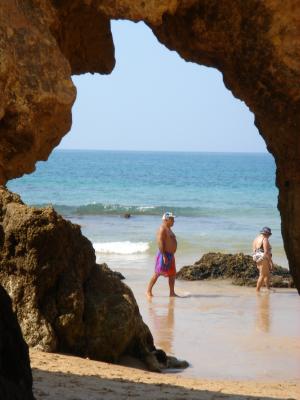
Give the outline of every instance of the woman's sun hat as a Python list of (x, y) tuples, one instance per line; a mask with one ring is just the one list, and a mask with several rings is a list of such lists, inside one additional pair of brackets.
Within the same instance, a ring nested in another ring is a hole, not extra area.
[(270, 228), (268, 227), (263, 227), (260, 232), (261, 234), (265, 234), (272, 235), (272, 232)]

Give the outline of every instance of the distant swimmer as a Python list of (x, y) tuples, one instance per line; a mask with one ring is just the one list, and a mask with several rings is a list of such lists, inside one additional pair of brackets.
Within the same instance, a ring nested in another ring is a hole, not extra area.
[(157, 233), (157, 237), (158, 251), (156, 258), (155, 268), (155, 272), (150, 281), (148, 285), (147, 295), (151, 297), (153, 296), (152, 289), (160, 275), (163, 276), (168, 277), (169, 281), (170, 297), (175, 297), (177, 296), (174, 290), (176, 273), (175, 259), (174, 255), (177, 249), (177, 242), (176, 237), (171, 228), (174, 224), (175, 215), (171, 212), (165, 212), (162, 217), (162, 223)]
[(270, 290), (270, 273), (273, 269), (273, 265), (271, 249), (272, 249), (269, 242), (269, 238), (272, 234), (270, 227), (264, 227), (260, 232), (260, 234), (254, 239), (253, 244), (253, 260), (257, 263), (257, 267), (259, 271), (259, 276), (256, 287), (256, 291), (259, 292), (263, 284), (265, 284), (266, 288)]

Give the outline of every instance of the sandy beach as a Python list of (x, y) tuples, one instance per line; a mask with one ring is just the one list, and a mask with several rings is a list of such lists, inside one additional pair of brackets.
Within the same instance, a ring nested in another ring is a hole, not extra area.
[(267, 382), (257, 382), (193, 379), (185, 378), (176, 374), (160, 374), (148, 372), (137, 369), (63, 355), (44, 353), (31, 349), (31, 363), (33, 371), (34, 387), (34, 394), (37, 400), (45, 399), (50, 400), (98, 400), (102, 399), (113, 400), (136, 398), (137, 399), (183, 400), (192, 399), (214, 400), (223, 399), (233, 400), (276, 399), (300, 399), (300, 383), (295, 381), (285, 381), (273, 383)]
[(114, 400), (135, 398), (161, 400), (214, 399), (243, 400), (300, 399), (299, 362), (300, 358), (299, 337), (298, 297), (294, 290), (279, 290), (269, 295), (263, 292), (260, 297), (255, 296), (252, 288), (233, 287), (225, 282), (193, 283), (177, 282), (178, 293), (187, 296), (182, 299), (169, 300), (165, 293), (166, 283), (163, 279), (156, 289), (156, 296), (149, 302), (143, 293), (143, 286), (135, 274), (135, 280), (129, 280), (137, 297), (144, 320), (149, 324), (157, 346), (163, 348), (169, 353), (188, 360), (192, 365), (185, 370), (177, 372), (171, 371), (162, 374), (152, 373), (131, 366), (140, 367), (139, 363), (126, 359), (126, 366), (115, 365), (66, 355), (44, 353), (31, 349), (31, 364), (33, 372), (34, 392), (37, 400), (99, 400), (103, 399)]

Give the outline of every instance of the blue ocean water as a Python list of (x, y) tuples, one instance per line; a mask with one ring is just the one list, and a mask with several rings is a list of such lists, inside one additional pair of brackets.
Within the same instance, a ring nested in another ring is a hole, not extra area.
[[(81, 224), (83, 232), (95, 243), (96, 250), (101, 254), (135, 254), (155, 251), (155, 232), (160, 222), (160, 217), (165, 210), (171, 210), (178, 216), (174, 229), (179, 239), (179, 254), (196, 259), (203, 253), (211, 250), (251, 252), (251, 241), (262, 226), (267, 225), (273, 229), (272, 243), (276, 262), (287, 265), (282, 243), (280, 228), (280, 217), (277, 208), (278, 191), (275, 185), (275, 164), (271, 154), (150, 152), (55, 150), (47, 162), (39, 162), (35, 173), (10, 181), (7, 187), (20, 194), (26, 203), (39, 206), (51, 204), (64, 216)], [(132, 219), (120, 218), (125, 213), (131, 213)]]

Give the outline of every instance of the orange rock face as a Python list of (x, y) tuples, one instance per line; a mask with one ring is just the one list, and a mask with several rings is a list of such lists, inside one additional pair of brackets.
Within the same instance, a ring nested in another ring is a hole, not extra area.
[(110, 20), (119, 18), (137, 21), (143, 20), (149, 25), (159, 40), (169, 48), (178, 52), (184, 59), (219, 69), (223, 74), (225, 84), (235, 96), (243, 100), (255, 114), (255, 122), (276, 162), (277, 168), (277, 185), (279, 189), (279, 208), (282, 220), (282, 233), (291, 271), (297, 286), (300, 291), (300, 87), (300, 13), (299, 0), (287, 0), (283, 3), (279, 0), (185, 0), (31, 0), (0, 2), (0, 58), (0, 182), (4, 183), (9, 179), (33, 171), (36, 161), (45, 159), (71, 127), (71, 108), (75, 98), (75, 90), (70, 77), (71, 73), (76, 74), (87, 72), (110, 73), (114, 66), (114, 48), (110, 28)]

